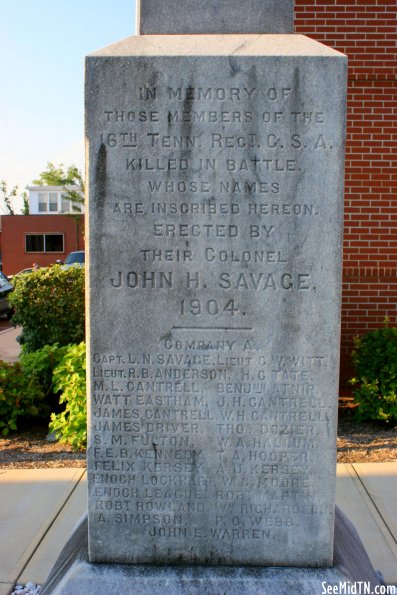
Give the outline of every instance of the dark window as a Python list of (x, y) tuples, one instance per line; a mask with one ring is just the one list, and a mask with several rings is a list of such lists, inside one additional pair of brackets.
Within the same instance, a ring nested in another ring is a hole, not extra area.
[(62, 252), (64, 251), (63, 242), (63, 235), (59, 234), (46, 234), (45, 237), (45, 252)]
[(26, 238), (26, 252), (44, 252), (44, 235), (27, 235)]
[(2, 273), (0, 271), (0, 288), (2, 288), (7, 285), (9, 284), (9, 283), (6, 276)]
[(26, 252), (64, 252), (64, 238), (63, 234), (27, 234), (25, 237)]

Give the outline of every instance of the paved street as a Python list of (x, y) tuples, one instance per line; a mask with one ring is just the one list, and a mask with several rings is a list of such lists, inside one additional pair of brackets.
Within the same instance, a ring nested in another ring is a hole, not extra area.
[(14, 328), (10, 322), (5, 318), (0, 318), (0, 359), (9, 362), (13, 362), (17, 361), (20, 351), (20, 347), (16, 339), (19, 334), (20, 334), (21, 330), (20, 328)]
[(0, 317), (0, 332), (7, 329), (12, 328), (12, 324), (9, 322), (5, 316), (4, 317)]

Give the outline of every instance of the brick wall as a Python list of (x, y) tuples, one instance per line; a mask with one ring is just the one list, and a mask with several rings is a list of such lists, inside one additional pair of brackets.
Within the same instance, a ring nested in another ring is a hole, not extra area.
[[(84, 215), (78, 216), (79, 224), (76, 218), (65, 215), (24, 215), (12, 216), (2, 216), (2, 219), (3, 271), (6, 275), (11, 275), (31, 266), (35, 262), (41, 266), (49, 266), (59, 260), (64, 261), (69, 252), (84, 249), (84, 239), (83, 235), (84, 223)], [(25, 248), (25, 235), (38, 233), (64, 233), (64, 252), (37, 253), (26, 253)]]
[(347, 54), (349, 59), (348, 114), (346, 163), (344, 252), (342, 308), (341, 387), (346, 389), (346, 380), (351, 374), (350, 356), (353, 337), (382, 325), (385, 315), (396, 325), (397, 287), (396, 261), (397, 257), (397, 45), (397, 0), (295, 0), (295, 30)]

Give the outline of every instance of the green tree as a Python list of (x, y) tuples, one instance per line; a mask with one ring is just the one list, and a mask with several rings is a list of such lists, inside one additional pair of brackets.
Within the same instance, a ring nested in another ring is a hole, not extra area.
[[(2, 196), (0, 200), (0, 204), (2, 201), (1, 209), (5, 215), (15, 215), (15, 208), (13, 202), (17, 199), (18, 193), (18, 185), (14, 185), (9, 191), (7, 182), (4, 180), (0, 180), (0, 192)], [(24, 216), (29, 214), (29, 205), (27, 193), (24, 192), (20, 195), (23, 202), (23, 206), (21, 212)]]
[(41, 186), (45, 185), (54, 186), (60, 186), (64, 188), (65, 196), (71, 201), (72, 207), (72, 211), (77, 214), (81, 212), (81, 206), (84, 202), (83, 193), (84, 195), (84, 181), (81, 173), (75, 165), (72, 165), (67, 168), (62, 163), (56, 166), (51, 162), (47, 162), (47, 169), (40, 173), (38, 179), (34, 180), (33, 183)]
[(15, 211), (12, 202), (17, 196), (18, 190), (18, 186), (14, 186), (12, 189), (8, 190), (7, 182), (4, 180), (0, 180), (0, 191), (2, 194), (2, 200), (4, 204), (2, 207), (3, 212), (8, 215), (15, 215)]
[(23, 203), (22, 212), (23, 215), (29, 215), (29, 201), (27, 192), (23, 192), (21, 195)]

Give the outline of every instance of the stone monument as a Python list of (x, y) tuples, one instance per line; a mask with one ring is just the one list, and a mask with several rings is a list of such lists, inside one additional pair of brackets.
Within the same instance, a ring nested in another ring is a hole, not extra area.
[(294, 33), (294, 13), (293, 0), (215, 0), (183, 0), (183, 3), (179, 0), (142, 0), (137, 3), (137, 28), (140, 34), (217, 34)]
[[(88, 463), (89, 502), (88, 553), (93, 575), (131, 577), (137, 592), (160, 592), (165, 578), (174, 592), (213, 592), (214, 585), (229, 592), (289, 592), (291, 584), (305, 583), (304, 593), (315, 592), (322, 581), (338, 581), (343, 574), (333, 569), (335, 510), (335, 456), (339, 355), (339, 328), (346, 85), (346, 57), (304, 36), (289, 34), (293, 17), (293, 2), (141, 0), (139, 30), (146, 35), (132, 37), (89, 55), (86, 68), (86, 130), (88, 154), (89, 378), (90, 405)], [(288, 567), (282, 571), (264, 567)]]

